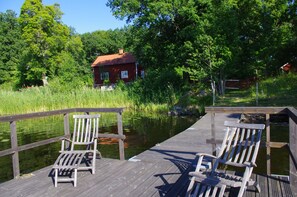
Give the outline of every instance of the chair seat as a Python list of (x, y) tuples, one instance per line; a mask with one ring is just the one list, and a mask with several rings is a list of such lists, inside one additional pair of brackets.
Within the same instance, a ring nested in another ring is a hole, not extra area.
[(217, 173), (210, 174), (210, 172), (190, 172), (189, 175), (193, 177), (195, 177), (195, 181), (200, 182), (206, 182), (209, 184), (213, 185), (213, 184), (230, 186), (231, 187), (241, 187), (242, 181), (242, 177), (234, 175), (224, 174), (226, 173), (221, 173), (215, 172)]
[(83, 158), (86, 153), (85, 151), (63, 151), (59, 156), (55, 162), (53, 166), (54, 169), (77, 169)]
[[(60, 182), (69, 182), (73, 181), (74, 183), (74, 187), (76, 187), (77, 183), (77, 171), (86, 153), (85, 151), (63, 151), (65, 152), (61, 152), (61, 153), (55, 162), (53, 166), (53, 167), (55, 170), (55, 187), (57, 187), (57, 183)], [(69, 176), (68, 178), (59, 178), (59, 176), (63, 176), (65, 177), (65, 175)], [(71, 176), (72, 171), (74, 174), (73, 179)]]
[(197, 177), (195, 176), (198, 182), (194, 187), (194, 190), (191, 196), (208, 197), (212, 197), (214, 196), (219, 197), (223, 197), (227, 186), (219, 179), (215, 179), (214, 177), (209, 177), (205, 178), (197, 176)]

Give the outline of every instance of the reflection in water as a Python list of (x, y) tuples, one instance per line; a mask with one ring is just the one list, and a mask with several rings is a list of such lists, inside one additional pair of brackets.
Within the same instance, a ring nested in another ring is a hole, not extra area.
[[(181, 118), (183, 117), (170, 117), (166, 115), (162, 115), (158, 114), (154, 116), (148, 116), (144, 114), (135, 114), (123, 113), (123, 130), (126, 137), (124, 142), (125, 148), (125, 155), (126, 159), (138, 154), (180, 132), (189, 127), (197, 121), (197, 118), (193, 117)], [(31, 120), (26, 120), (17, 122), (18, 140), (19, 145), (27, 144), (41, 140), (63, 135), (64, 124), (62, 115)], [(59, 153), (61, 142), (55, 143), (20, 152), (20, 166), (21, 174), (29, 173), (33, 171), (53, 164)], [(102, 138), (99, 140), (99, 144), (98, 148), (104, 158), (119, 158), (118, 139)], [(101, 113), (99, 133), (117, 133), (117, 114)], [(0, 157), (0, 164), (1, 168), (0, 173), (0, 182), (12, 179), (12, 171), (11, 156), (6, 156), (4, 157)], [(2, 150), (10, 148), (10, 143), (9, 124), (0, 123), (0, 150)], [(73, 122), (70, 117), (70, 129), (73, 130)]]
[[(271, 148), (271, 173), (273, 174), (288, 175), (289, 173), (289, 153), (287, 148), (285, 147), (281, 147), (283, 148)], [(284, 123), (280, 124), (281, 123), (272, 123), (270, 126), (271, 133), (270, 136), (272, 142), (289, 142), (289, 125)], [(266, 153), (266, 148), (264, 147), (259, 149), (259, 152), (256, 163), (258, 167), (254, 168), (254, 172), (261, 173), (266, 173), (267, 166)], [(266, 140), (266, 135), (264, 131), (262, 138), (262, 142)]]
[[(284, 148), (271, 148), (271, 157), (270, 155), (271, 163), (271, 174), (288, 175), (289, 173), (289, 155), (288, 151), (286, 147), (282, 147)], [(269, 126), (271, 126), (270, 130), (271, 134), (271, 141), (276, 142), (288, 142), (289, 138), (289, 129), (288, 124), (278, 124), (273, 123)], [(266, 174), (267, 172), (267, 164), (266, 147), (260, 147), (257, 158), (256, 162), (257, 166), (253, 169), (253, 173)], [(265, 130), (262, 135), (262, 141), (266, 141), (266, 135)], [(228, 167), (231, 170), (241, 171), (244, 169)]]
[[(197, 121), (197, 117), (172, 117), (165, 115), (150, 116), (146, 116), (143, 114), (130, 114), (127, 116), (124, 112), (123, 122), (124, 120), (123, 127), (124, 135), (126, 135), (126, 138), (124, 142), (125, 150), (125, 154), (126, 160), (152, 147), (156, 144), (161, 142), (175, 135), (189, 127)], [(119, 158), (118, 149), (118, 139), (101, 138), (99, 141), (99, 148), (101, 152), (104, 157), (113, 158)], [(117, 133), (117, 126), (113, 124), (106, 124), (103, 122), (99, 132), (104, 133)], [(102, 117), (102, 121), (104, 121), (106, 117)]]
[[(158, 114), (154, 116), (148, 116), (144, 114), (135, 114), (123, 113), (123, 130), (126, 137), (124, 143), (126, 160), (173, 136), (186, 129), (196, 122), (198, 118), (192, 117), (173, 117)], [(18, 140), (18, 145), (26, 144), (41, 140), (63, 135), (63, 115), (51, 117), (17, 122)], [(20, 167), (22, 175), (33, 171), (53, 164), (59, 153), (60, 147), (60, 142), (55, 143), (20, 152)], [(272, 149), (271, 157), (272, 167), (272, 173), (277, 174), (288, 174), (289, 164), (287, 151), (283, 149)], [(98, 147), (103, 157), (110, 158), (119, 158), (118, 139), (100, 138)], [(117, 118), (116, 114), (101, 113), (99, 133), (117, 133)], [(12, 171), (11, 156), (0, 157), (0, 182), (12, 179)], [(271, 125), (271, 137), (272, 141), (288, 141), (289, 132), (288, 125)], [(10, 143), (9, 124), (0, 123), (0, 150), (2, 150), (10, 148)], [(266, 149), (260, 149), (258, 157), (256, 162), (258, 167), (254, 169), (254, 172), (261, 173), (266, 173)], [(70, 128), (72, 131), (73, 123), (72, 118), (70, 121)], [(262, 140), (265, 140), (265, 132), (264, 134)]]

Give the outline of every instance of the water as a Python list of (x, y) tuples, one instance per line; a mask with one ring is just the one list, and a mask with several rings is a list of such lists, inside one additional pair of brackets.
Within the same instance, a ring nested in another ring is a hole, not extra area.
[[(274, 174), (285, 175), (289, 175), (289, 153), (287, 147), (282, 147), (284, 148), (271, 148), (271, 173)], [(289, 142), (289, 127), (288, 123), (271, 123), (271, 142)], [(260, 148), (256, 163), (258, 167), (254, 168), (254, 172), (259, 173), (265, 174), (266, 172), (267, 167), (266, 152), (266, 148)], [(266, 141), (266, 137), (265, 132), (263, 132), (262, 139), (262, 141)]]
[[(198, 120), (194, 117), (171, 117), (164, 115), (157, 114), (149, 116), (145, 114), (135, 114), (123, 113), (123, 127), (126, 137), (125, 144), (125, 157), (128, 159), (173, 136), (189, 127)], [(64, 131), (63, 116), (54, 116), (50, 117), (21, 121), (17, 122), (18, 140), (18, 144), (22, 145), (54, 137), (63, 135)], [(21, 174), (26, 174), (39, 169), (53, 164), (59, 153), (60, 147), (60, 141), (55, 143), (20, 152), (20, 166)], [(271, 169), (273, 174), (289, 175), (289, 156), (286, 148), (278, 149), (273, 148), (271, 151)], [(118, 147), (118, 141), (115, 139), (100, 139), (98, 148), (104, 157), (109, 158), (119, 158)], [(282, 142), (288, 142), (289, 136), (289, 131), (288, 124), (278, 124), (271, 124), (271, 141)], [(100, 120), (100, 133), (117, 133), (116, 118), (116, 114), (106, 114), (102, 113)], [(13, 178), (12, 167), (10, 156), (0, 157), (0, 182), (6, 181)], [(0, 123), (0, 150), (10, 148), (10, 131), (8, 123)], [(261, 148), (256, 162), (258, 167), (254, 168), (255, 173), (266, 174), (266, 148)], [(262, 138), (264, 142), (266, 137), (264, 132)], [(72, 118), (69, 125), (73, 125)]]
[[(171, 117), (166, 115), (154, 114), (156, 115), (137, 114), (123, 113), (123, 128), (126, 138), (124, 142), (125, 150), (125, 158), (128, 159), (175, 135), (189, 127), (197, 121), (197, 117)], [(58, 115), (56, 116), (27, 120), (17, 122), (18, 144), (22, 145), (46, 139), (63, 135), (64, 131), (63, 116)], [(61, 142), (57, 142), (52, 144), (46, 145), (25, 151), (19, 152), (21, 174), (26, 174), (39, 169), (53, 164), (59, 153)], [(104, 158), (119, 158), (118, 147), (118, 143), (117, 139), (112, 139), (107, 138), (103, 139), (100, 139), (98, 148)], [(101, 113), (99, 133), (117, 133), (117, 114)], [(0, 182), (6, 181), (13, 178), (12, 166), (10, 156), (0, 157), (0, 164), (1, 168), (0, 173)], [(10, 138), (9, 123), (0, 123), (0, 150), (10, 148)], [(71, 130), (73, 123), (71, 117), (70, 122)]]
[[(285, 175), (289, 175), (289, 155), (288, 151), (286, 147), (282, 147), (284, 148), (271, 148), (271, 153), (270, 157), (271, 161), (271, 174)], [(272, 142), (288, 142), (289, 140), (289, 128), (288, 123), (271, 123), (270, 128), (271, 143)], [(256, 166), (253, 170), (253, 173), (262, 174), (267, 174), (267, 156), (266, 147), (260, 147), (256, 161), (257, 168)], [(243, 172), (244, 169), (240, 168), (235, 168), (228, 166), (227, 169), (235, 171), (239, 171)], [(262, 134), (262, 141), (265, 142), (266, 140), (266, 135), (265, 130)]]

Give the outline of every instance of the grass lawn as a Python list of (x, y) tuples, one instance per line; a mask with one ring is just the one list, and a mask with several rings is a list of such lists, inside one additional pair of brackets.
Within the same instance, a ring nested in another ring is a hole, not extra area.
[[(290, 106), (297, 107), (297, 74), (289, 74), (287, 75), (282, 75), (278, 77), (266, 79), (266, 80), (259, 81), (258, 96), (258, 106)], [(218, 97), (216, 102), (216, 106), (256, 106), (256, 87), (255, 85), (246, 90), (227, 90), (225, 95)]]

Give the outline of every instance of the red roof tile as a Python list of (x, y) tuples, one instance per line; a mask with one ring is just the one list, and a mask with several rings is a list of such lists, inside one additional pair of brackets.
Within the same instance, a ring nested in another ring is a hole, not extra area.
[(108, 55), (98, 56), (91, 66), (93, 67), (98, 66), (116, 65), (123, 64), (131, 63), (135, 63), (136, 61), (135, 57), (130, 53), (125, 53), (121, 54), (116, 54)]

